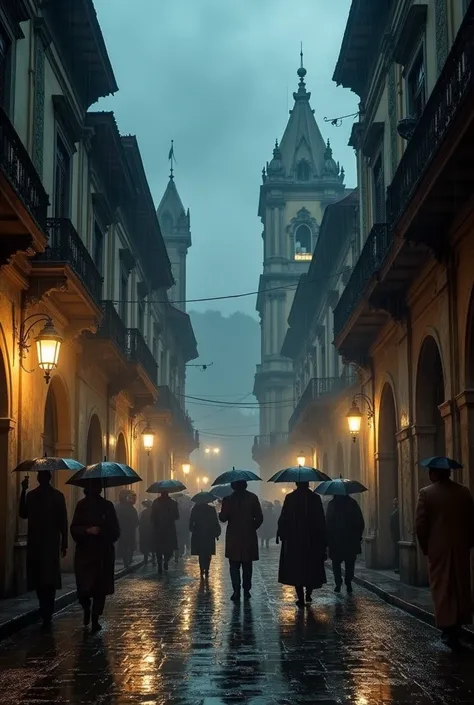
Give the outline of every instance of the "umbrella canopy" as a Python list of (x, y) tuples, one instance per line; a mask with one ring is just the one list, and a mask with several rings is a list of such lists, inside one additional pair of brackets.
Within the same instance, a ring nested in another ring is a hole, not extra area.
[(148, 493), (155, 493), (157, 494), (165, 492), (172, 493), (181, 492), (186, 490), (186, 486), (181, 482), (177, 480), (164, 480), (162, 481), (154, 482), (147, 490)]
[(331, 479), (324, 473), (314, 468), (306, 466), (296, 466), (283, 469), (274, 474), (268, 481), (276, 483), (315, 482), (327, 481)]
[(191, 501), (197, 504), (207, 504), (212, 503), (216, 501), (216, 496), (210, 492), (202, 491), (197, 494), (191, 498)]
[(420, 461), (419, 464), (421, 466), (428, 469), (448, 470), (455, 469), (461, 469), (464, 467), (458, 462), (450, 458), (442, 456), (435, 456), (433, 457), (427, 458)]
[(316, 493), (322, 495), (328, 495), (341, 496), (361, 493), (367, 491), (367, 488), (357, 481), (348, 479), (338, 478), (339, 479), (330, 480), (323, 482), (313, 491)]
[(242, 469), (234, 469), (225, 472), (217, 477), (213, 483), (212, 487), (223, 484), (227, 484), (239, 481), (262, 481), (253, 471)]
[(88, 466), (80, 470), (71, 478), (65, 483), (72, 485), (83, 487), (87, 487), (88, 483), (93, 480), (100, 480), (104, 488), (118, 487), (133, 484), (142, 480), (135, 471), (127, 465), (114, 462), (103, 461), (103, 462)]
[(25, 460), (16, 467), (12, 472), (17, 472), (32, 473), (44, 471), (53, 472), (59, 470), (66, 470), (76, 472), (83, 469), (86, 466), (73, 459), (69, 458), (49, 457), (45, 456), (43, 457)]
[(215, 498), (222, 499), (232, 494), (233, 492), (232, 488), (231, 488), (230, 484), (225, 484), (221, 485), (213, 486), (212, 493)]

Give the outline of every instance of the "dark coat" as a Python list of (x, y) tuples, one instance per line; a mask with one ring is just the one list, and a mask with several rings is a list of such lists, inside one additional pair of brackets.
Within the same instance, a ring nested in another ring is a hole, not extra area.
[(258, 534), (261, 539), (268, 540), (272, 539), (276, 537), (277, 527), (277, 521), (275, 517), (272, 504), (268, 504), (264, 505), (262, 509), (263, 515), (263, 522), (258, 532)]
[(60, 556), (61, 550), (66, 550), (68, 545), (68, 523), (65, 499), (62, 493), (49, 485), (41, 485), (26, 494), (21, 495), (19, 513), (21, 518), (28, 519), (27, 550), (27, 590), (33, 590), (43, 587), (54, 587), (59, 590), (62, 586), (61, 579)]
[(152, 507), (148, 506), (142, 511), (139, 518), (139, 543), (140, 553), (147, 554), (154, 552), (152, 533), (152, 523), (151, 519), (152, 513)]
[(189, 542), (189, 533), (190, 535), (189, 525), (191, 510), (191, 504), (189, 498), (183, 498), (178, 501), (179, 518), (176, 523), (176, 528), (179, 547), (184, 548)]
[(120, 538), (118, 544), (118, 550), (121, 555), (124, 549), (125, 552), (136, 549), (136, 533), (139, 523), (138, 513), (134, 506), (124, 497), (115, 505), (115, 509), (120, 528)]
[(234, 492), (223, 499), (219, 518), (222, 523), (228, 522), (226, 534), (226, 540), (225, 557), (232, 561), (243, 562), (257, 561), (259, 557), (257, 531), (264, 520), (258, 496), (246, 490)]
[(160, 496), (154, 500), (152, 507), (152, 522), (153, 542), (154, 550), (158, 555), (171, 556), (178, 547), (176, 523), (179, 518), (179, 510), (177, 502), (166, 496)]
[(221, 535), (221, 528), (218, 519), (217, 513), (214, 507), (208, 504), (197, 504), (192, 509), (189, 522), (189, 529), (191, 532), (191, 554), (206, 556), (214, 555), (216, 551), (216, 539)]
[(282, 542), (278, 578), (279, 582), (286, 585), (303, 586), (311, 589), (320, 588), (326, 581), (324, 565), (326, 549), (326, 530), (324, 513), (320, 497), (312, 492), (309, 488), (299, 488), (286, 496), (278, 524), (278, 535)]
[[(120, 536), (120, 529), (115, 509), (113, 503), (96, 494), (91, 494), (78, 501), (71, 526), (71, 535), (76, 544), (74, 564), (77, 590), (79, 598), (113, 594), (114, 590), (115, 556), (114, 544)], [(96, 536), (87, 534), (87, 529), (94, 526), (100, 527), (100, 533)]]
[(357, 502), (349, 496), (342, 496), (340, 497), (334, 497), (328, 504), (326, 515), (326, 522), (328, 539), (329, 557), (333, 560), (354, 560), (361, 552), (361, 543), (365, 525), (361, 510)]

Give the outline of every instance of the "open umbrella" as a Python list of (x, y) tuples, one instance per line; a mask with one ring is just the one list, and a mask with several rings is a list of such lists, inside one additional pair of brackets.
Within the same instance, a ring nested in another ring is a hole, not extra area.
[(234, 482), (243, 481), (262, 481), (253, 471), (242, 469), (237, 469), (233, 468), (232, 470), (224, 472), (215, 479), (212, 485), (212, 487), (223, 484), (229, 484)]
[(314, 491), (316, 493), (322, 495), (344, 495), (348, 495), (360, 493), (367, 491), (367, 488), (357, 481), (341, 478), (330, 480), (321, 483)]
[(230, 495), (233, 493), (232, 487), (228, 484), (224, 484), (222, 485), (212, 486), (212, 493), (215, 498), (222, 499)]
[(314, 468), (306, 466), (296, 466), (283, 469), (274, 474), (268, 481), (276, 483), (315, 482), (327, 481), (331, 479), (324, 473)]
[(100, 480), (104, 488), (119, 487), (142, 481), (135, 471), (127, 465), (114, 462), (103, 461), (103, 462), (88, 466), (80, 470), (67, 481), (67, 484), (83, 487), (87, 487), (88, 483), (93, 480)]
[(35, 473), (45, 471), (54, 472), (60, 470), (66, 470), (76, 472), (83, 469), (86, 466), (73, 459), (69, 458), (49, 457), (45, 456), (26, 460), (19, 464), (13, 471), (14, 472)]
[(196, 504), (207, 504), (212, 503), (216, 501), (216, 496), (210, 492), (202, 491), (197, 494), (190, 499)]
[(154, 493), (158, 494), (164, 492), (172, 493), (179, 492), (186, 490), (186, 486), (181, 482), (177, 480), (161, 480), (163, 481), (154, 482), (147, 490), (148, 493)]
[(435, 456), (433, 457), (427, 458), (420, 461), (419, 464), (421, 466), (428, 469), (448, 470), (455, 469), (461, 469), (464, 467), (458, 462), (450, 458), (442, 456)]

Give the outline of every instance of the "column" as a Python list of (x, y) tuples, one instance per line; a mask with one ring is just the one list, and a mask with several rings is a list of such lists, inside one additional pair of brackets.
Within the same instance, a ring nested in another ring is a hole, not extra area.
[(276, 206), (273, 210), (273, 217), (274, 239), (274, 256), (281, 256), (280, 249), (280, 209)]
[(460, 420), (460, 433), (461, 457), (460, 462), (463, 462), (462, 478), (462, 482), (474, 492), (474, 389), (466, 389), (456, 396), (456, 405), (459, 412)]
[(400, 533), (399, 551), (400, 563), (400, 580), (406, 584), (417, 585), (417, 546), (414, 525), (415, 499), (413, 477), (413, 438), (409, 427), (405, 427), (396, 434), (398, 449), (399, 487)]

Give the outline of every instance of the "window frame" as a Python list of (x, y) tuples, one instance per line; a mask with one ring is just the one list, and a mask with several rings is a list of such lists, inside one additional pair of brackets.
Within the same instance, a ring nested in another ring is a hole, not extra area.
[(0, 14), (0, 38), (4, 38), (6, 47), (4, 58), (5, 56), (4, 70), (3, 75), (0, 70), (0, 105), (9, 117), (10, 116), (12, 107), (12, 88), (14, 84), (14, 75), (13, 75), (15, 63), (14, 58), (14, 54), (16, 46), (15, 39), (8, 30)]
[[(104, 275), (105, 244), (106, 232), (98, 218), (94, 214), (93, 221), (93, 229), (92, 234), (93, 238), (92, 245), (92, 258), (97, 269), (102, 276)], [(101, 255), (99, 263), (96, 256), (97, 234), (98, 230), (100, 232), (101, 240)]]
[[(56, 122), (54, 152), (54, 173), (53, 196), (53, 209), (54, 217), (59, 218), (70, 218), (71, 212), (71, 203), (73, 166), (72, 162), (73, 156), (73, 152), (69, 147), (67, 137), (60, 127)], [(66, 204), (65, 212), (59, 212), (58, 207), (58, 161), (59, 145), (63, 145), (64, 153), (67, 157), (67, 179), (65, 192), (67, 201)]]
[[(313, 232), (309, 224), (305, 222), (299, 222), (294, 231), (294, 257), (293, 257), (295, 261), (310, 261), (312, 258), (314, 246), (313, 243)], [(301, 227), (307, 228), (309, 232), (310, 241), (309, 246), (310, 244), (309, 251), (304, 252), (297, 252), (297, 234)]]
[(121, 262), (119, 270), (119, 314), (121, 319), (125, 326), (127, 326), (128, 314), (128, 295), (130, 280), (130, 276), (125, 267)]
[[(300, 159), (296, 166), (296, 180), (302, 182), (306, 182), (311, 180), (311, 167), (309, 162), (305, 159)], [(299, 171), (300, 167), (304, 167), (306, 171), (305, 172), (304, 178), (301, 177)]]
[[(384, 167), (385, 168), (384, 160), (383, 141), (375, 153), (374, 157), (370, 162), (371, 189), (372, 221), (373, 224), (380, 223), (384, 223), (386, 218), (386, 188)], [(375, 175), (375, 170), (378, 163), (380, 163), (380, 171), (382, 187), (380, 205), (377, 201), (378, 190), (377, 186), (378, 180)]]
[[(407, 64), (403, 71), (404, 87), (404, 108), (406, 117), (420, 117), (426, 105), (427, 99), (427, 68), (426, 45), (425, 36), (418, 42), (410, 60)], [(415, 112), (411, 103), (413, 98), (411, 88), (411, 78), (414, 74), (416, 65), (420, 59), (423, 70), (423, 103), (419, 113)]]

